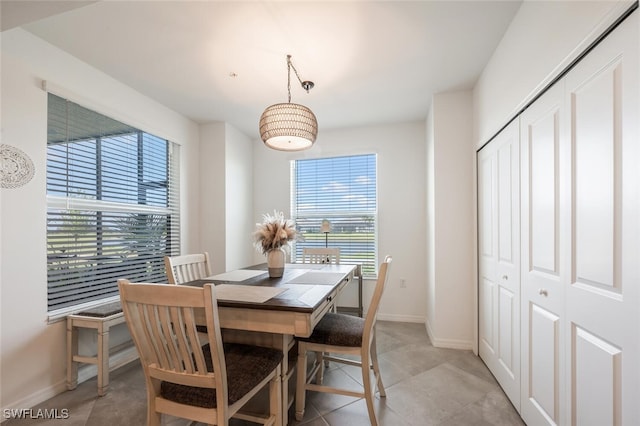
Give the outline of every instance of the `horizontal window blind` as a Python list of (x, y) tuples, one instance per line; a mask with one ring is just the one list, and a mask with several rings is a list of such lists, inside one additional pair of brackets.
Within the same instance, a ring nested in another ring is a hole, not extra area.
[(117, 295), (117, 279), (126, 278), (133, 281), (166, 282), (163, 256), (179, 254), (179, 147), (168, 141), (141, 131), (49, 93), (48, 108), (47, 177), (48, 310), (52, 311)]
[[(303, 247), (339, 247), (341, 252), (341, 263), (356, 263), (362, 265), (363, 274), (370, 276), (376, 275), (377, 255), (377, 160), (375, 154), (315, 159), (294, 160), (291, 164), (291, 173), (292, 215), (298, 229), (302, 235), (302, 239), (294, 244), (293, 259), (301, 258)], [(329, 221), (331, 226), (330, 233), (322, 233), (322, 221)]]

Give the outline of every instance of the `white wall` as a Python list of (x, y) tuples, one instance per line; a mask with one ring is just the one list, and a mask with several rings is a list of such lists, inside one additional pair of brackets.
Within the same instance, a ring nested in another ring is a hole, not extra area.
[[(289, 184), (290, 160), (295, 159), (378, 153), (378, 164), (379, 260), (388, 253), (394, 257), (387, 286), (379, 310), (379, 319), (418, 322), (424, 322), (426, 312), (424, 302), (426, 295), (425, 239), (420, 237), (426, 234), (425, 207), (425, 130), (423, 122), (416, 122), (327, 131), (320, 130), (316, 144), (312, 149), (295, 153), (287, 153), (268, 149), (261, 143), (256, 143), (254, 150), (254, 221), (259, 222), (264, 214), (275, 209), (284, 211), (286, 215), (290, 215), (290, 197)], [(368, 280), (364, 289), (365, 310), (371, 294)], [(256, 251), (255, 262), (264, 262), (264, 257)], [(398, 282), (402, 278), (406, 279), (407, 287), (401, 289)]]
[(434, 324), (436, 311), (435, 307), (436, 301), (435, 266), (435, 252), (436, 248), (435, 243), (435, 146), (433, 104), (429, 111), (426, 122), (426, 154), (425, 158), (426, 180), (426, 253), (426, 265), (427, 271), (426, 278), (427, 282), (426, 315), (426, 325), (428, 330), (430, 324)]
[(253, 264), (253, 258), (254, 250), (252, 244), (252, 234), (254, 230), (255, 222), (252, 215), (253, 209), (253, 156), (254, 142), (231, 125), (227, 124), (226, 129), (226, 148), (225, 152), (226, 186), (225, 202), (226, 210), (226, 271), (237, 269)]
[(197, 229), (201, 239), (201, 250), (209, 252), (213, 273), (219, 273), (253, 264), (252, 234), (254, 223), (252, 216), (253, 208), (253, 141), (228, 123), (219, 122), (200, 125), (200, 143), (201, 149), (199, 157), (200, 171), (200, 223)]
[(219, 122), (200, 125), (200, 154), (198, 159), (200, 171), (200, 220), (198, 230), (200, 236), (202, 251), (209, 252), (213, 273), (225, 272), (226, 263), (226, 254), (225, 245), (226, 233), (225, 186), (226, 179), (225, 166), (225, 153), (226, 123)]
[[(0, 398), (2, 407), (28, 408), (66, 389), (66, 333), (64, 321), (47, 324), (46, 229), (46, 190), (45, 185), (47, 117), (47, 93), (41, 89), (41, 80), (47, 80), (58, 93), (88, 107), (157, 135), (181, 144), (181, 160), (196, 165), (187, 169), (181, 178), (183, 206), (197, 205), (197, 161), (198, 138), (197, 125), (35, 37), (19, 29), (2, 32), (1, 85), (1, 114), (2, 142), (22, 149), (33, 161), (37, 170), (33, 180), (23, 187), (0, 191), (0, 228), (1, 232), (0, 285), (1, 300), (0, 313)], [(183, 247), (198, 247), (198, 236), (191, 224), (195, 223), (191, 210), (182, 209)], [(115, 345), (127, 330), (114, 330), (112, 341)]]
[(474, 148), (472, 142), (472, 95), (470, 91), (438, 94), (434, 96), (428, 121), (427, 151), (430, 155), (427, 159), (428, 177), (429, 247), (427, 264), (431, 267), (428, 273), (427, 330), (434, 346), (467, 349), (473, 348), (474, 304), (474, 290), (476, 283), (474, 268), (474, 185)]
[(477, 149), (485, 143), (551, 81), (564, 69), (632, 4), (633, 0), (606, 0), (604, 1), (524, 1), (501, 41), (474, 87), (474, 140)]

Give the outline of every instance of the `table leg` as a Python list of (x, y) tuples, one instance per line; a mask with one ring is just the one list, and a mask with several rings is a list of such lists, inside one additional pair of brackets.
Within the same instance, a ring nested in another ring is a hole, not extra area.
[(293, 402), (289, 394), (290, 385), (289, 383), (294, 371), (290, 366), (289, 359), (289, 352), (294, 346), (295, 340), (293, 335), (281, 334), (264, 334), (264, 336), (269, 336), (271, 342), (270, 346), (283, 352), (283, 357), (280, 376), (281, 386), (281, 402), (282, 420), (281, 425), (286, 426), (288, 423), (288, 413), (290, 405)]
[(293, 395), (289, 396), (289, 383), (295, 369), (295, 362), (293, 365), (289, 365), (289, 352), (294, 348), (295, 340), (293, 336), (289, 334), (281, 334), (282, 338), (281, 344), (283, 357), (282, 360), (282, 424), (286, 426), (289, 421), (289, 408), (293, 403), (294, 400)]
[(289, 335), (277, 335), (277, 343), (278, 349), (282, 350), (283, 354), (283, 358), (281, 371), (282, 403), (282, 425), (285, 426), (288, 424), (289, 396), (289, 382), (291, 377), (289, 363), (289, 351), (293, 343), (293, 336)]

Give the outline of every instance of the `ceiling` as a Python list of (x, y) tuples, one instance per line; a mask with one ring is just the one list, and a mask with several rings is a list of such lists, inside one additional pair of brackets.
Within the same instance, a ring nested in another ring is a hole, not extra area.
[(520, 1), (322, 1), (125, 1), (1, 1), (2, 31), (20, 26), (149, 97), (199, 123), (227, 121), (252, 138), (258, 138), (258, 122), (261, 112), (270, 104), (287, 101), (287, 76), (286, 55), (290, 53), (301, 78), (316, 83), (308, 94), (301, 87), (292, 71), (291, 102), (306, 105), (315, 112), (319, 125), (319, 140), (324, 129), (419, 120), (426, 117), (433, 93), (471, 89), (520, 6)]

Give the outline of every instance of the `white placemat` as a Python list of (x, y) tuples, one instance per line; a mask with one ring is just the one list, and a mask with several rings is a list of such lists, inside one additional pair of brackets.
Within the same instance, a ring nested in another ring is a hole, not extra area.
[(310, 271), (312, 272), (307, 272), (287, 282), (289, 284), (295, 284), (318, 285), (332, 285), (336, 284), (338, 280), (345, 275), (342, 273), (336, 273), (316, 271)]
[(239, 282), (267, 273), (267, 271), (263, 270), (254, 270), (240, 269), (238, 270), (230, 271), (205, 278), (205, 279), (221, 281)]
[(244, 285), (228, 284), (220, 284), (215, 286), (216, 292), (216, 297), (221, 300), (235, 301), (257, 303), (263, 303), (285, 291), (286, 288), (271, 287)]
[(321, 264), (301, 263), (294, 263), (292, 264), (288, 264), (284, 267), (287, 269), (312, 269), (310, 270), (317, 269), (321, 269), (328, 265), (326, 264)]

